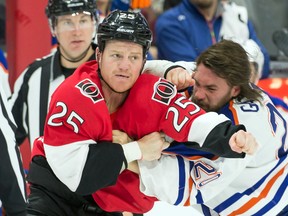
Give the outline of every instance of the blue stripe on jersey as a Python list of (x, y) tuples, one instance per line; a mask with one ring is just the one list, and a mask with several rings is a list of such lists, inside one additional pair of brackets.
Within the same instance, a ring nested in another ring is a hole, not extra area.
[[(276, 166), (272, 169), (255, 184), (242, 193), (237, 193), (232, 196), (214, 208), (215, 211), (217, 212), (221, 212), (229, 207), (244, 196), (248, 196), (261, 186), (263, 183), (268, 177), (281, 163), (286, 161), (287, 155), (279, 159), (279, 161)], [(287, 188), (287, 186), (288, 182), (285, 182), (284, 180), (283, 185), (286, 185)]]
[(196, 197), (197, 203), (197, 204), (201, 204), (204, 203), (202, 195), (200, 190), (198, 190), (197, 193)]
[(232, 124), (235, 125), (235, 122), (233, 114), (229, 108), (229, 103), (228, 103), (220, 109), (219, 113), (223, 114), (232, 121)]
[(275, 107), (273, 104), (267, 102), (266, 107), (269, 108), (270, 117), (270, 121), (271, 125), (273, 128), (273, 132), (276, 133), (278, 125), (276, 121), (276, 119), (277, 117), (282, 119), (283, 123), (283, 127), (285, 128), (285, 132), (282, 137), (282, 145), (280, 149), (278, 151), (278, 157), (281, 157), (287, 154), (286, 150), (285, 149), (285, 143), (287, 136), (287, 123), (283, 116), (280, 113)]
[(268, 94), (268, 95), (272, 101), (274, 105), (278, 108), (279, 107), (287, 111), (288, 111), (288, 105), (280, 98), (275, 97)]
[(202, 212), (204, 216), (212, 216), (210, 212), (210, 210), (206, 205), (202, 204), (201, 203)]
[(164, 152), (171, 153), (178, 155), (181, 155), (185, 157), (200, 156), (202, 156), (209, 159), (211, 159), (216, 156), (210, 153), (199, 150), (194, 149), (190, 148), (189, 148), (183, 143), (179, 143), (175, 141), (173, 141), (168, 148), (165, 149)]
[(177, 160), (178, 160), (179, 170), (179, 190), (178, 197), (175, 203), (173, 204), (176, 205), (180, 204), (183, 199), (184, 192), (185, 188), (185, 168), (184, 159), (182, 157), (178, 156), (176, 156)]
[(281, 185), (278, 189), (277, 192), (274, 197), (270, 202), (266, 204), (264, 208), (263, 208), (253, 215), (256, 215), (254, 216), (260, 215), (264, 215), (266, 213), (276, 205), (281, 199), (284, 194), (283, 191), (285, 191), (287, 188), (288, 180), (288, 176), (286, 176), (286, 177)]

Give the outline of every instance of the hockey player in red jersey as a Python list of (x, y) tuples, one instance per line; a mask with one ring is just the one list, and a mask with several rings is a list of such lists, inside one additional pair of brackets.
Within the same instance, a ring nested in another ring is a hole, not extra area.
[[(99, 25), (97, 34), (98, 40), (97, 61), (92, 61), (84, 64), (62, 83), (52, 96), (43, 136), (35, 141), (28, 177), (31, 191), (29, 198), (28, 211), (30, 215), (110, 215), (122, 215), (116, 212), (128, 211), (138, 213), (142, 213), (151, 209), (155, 199), (144, 195), (139, 190), (139, 180), (137, 175), (127, 170), (134, 160), (154, 160), (159, 158), (163, 149), (168, 146), (159, 132), (163, 132), (172, 138), (179, 141), (190, 141), (193, 148), (201, 148), (222, 156), (233, 157), (243, 157), (245, 153), (252, 153), (257, 145), (253, 137), (248, 133), (244, 132), (245, 128), (241, 125), (234, 127), (226, 116), (213, 113), (206, 113), (196, 105), (178, 94), (175, 86), (161, 78), (151, 75), (140, 75), (146, 59), (147, 52), (151, 43), (151, 32), (144, 17), (139, 13), (114, 11)], [(118, 129), (127, 132), (129, 136), (136, 140), (123, 145), (112, 143), (112, 129)], [(128, 122), (118, 122), (119, 117), (125, 114), (125, 108), (135, 112), (139, 112), (138, 117)], [(142, 121), (139, 128), (134, 127), (134, 121)], [(137, 109), (133, 111), (135, 97), (136, 97)], [(235, 148), (236, 154), (231, 148)], [(120, 173), (119, 182), (117, 179)]]

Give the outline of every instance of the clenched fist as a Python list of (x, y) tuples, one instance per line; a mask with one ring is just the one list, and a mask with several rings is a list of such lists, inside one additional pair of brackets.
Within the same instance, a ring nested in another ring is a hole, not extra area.
[(167, 73), (166, 79), (171, 82), (176, 86), (178, 90), (182, 90), (190, 86), (192, 86), (194, 85), (194, 81), (188, 71), (181, 67), (177, 67), (172, 69)]
[(229, 141), (229, 144), (232, 150), (236, 152), (241, 153), (243, 152), (248, 154), (251, 155), (256, 152), (257, 148), (258, 148), (258, 144), (255, 139), (253, 135), (251, 133), (241, 130), (232, 135)]

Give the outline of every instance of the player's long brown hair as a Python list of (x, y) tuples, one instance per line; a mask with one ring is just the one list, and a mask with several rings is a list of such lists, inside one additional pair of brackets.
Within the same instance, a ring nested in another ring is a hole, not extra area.
[(236, 99), (240, 102), (243, 98), (247, 98), (249, 100), (258, 100), (261, 98), (260, 91), (252, 87), (250, 80), (251, 72), (250, 65), (247, 54), (240, 44), (234, 42), (229, 40), (224, 40), (211, 46), (198, 57), (196, 62), (197, 66), (201, 63), (205, 66), (213, 71), (218, 76), (226, 80), (229, 86), (240, 86), (240, 92)]

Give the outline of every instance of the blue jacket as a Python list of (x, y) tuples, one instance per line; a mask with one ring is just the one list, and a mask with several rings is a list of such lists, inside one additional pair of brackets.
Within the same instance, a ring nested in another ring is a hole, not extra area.
[[(161, 59), (173, 61), (195, 61), (198, 55), (212, 45), (212, 39), (208, 24), (204, 18), (190, 1), (191, 0), (184, 0), (179, 5), (163, 13), (158, 19), (156, 23), (155, 34), (156, 32), (156, 43), (158, 50), (158, 58)], [(267, 78), (269, 75), (269, 70), (270, 58), (268, 52), (258, 38), (251, 22), (248, 20), (249, 39), (253, 40), (257, 43), (264, 55), (264, 62), (262, 78)], [(219, 6), (212, 24), (216, 39), (216, 41), (220, 41), (219, 35), (222, 23), (222, 14), (224, 10), (221, 4)]]

